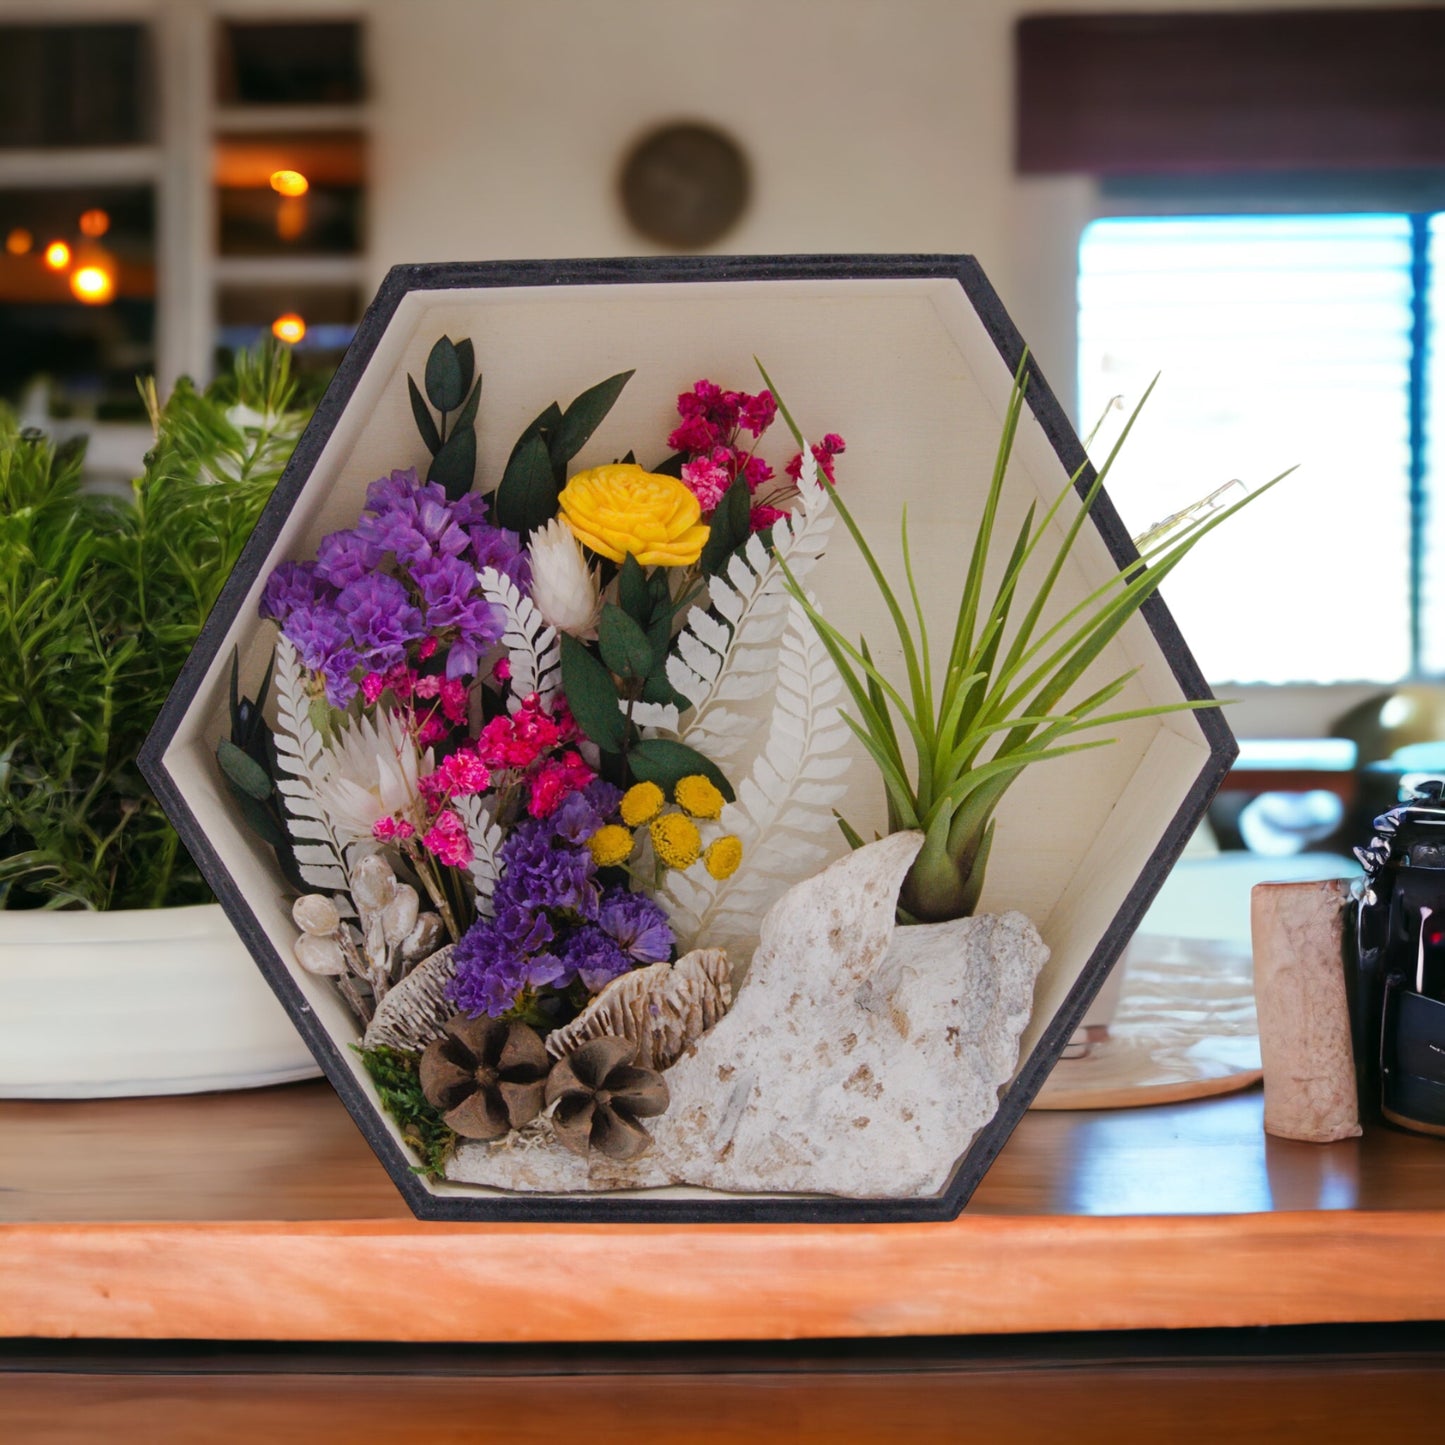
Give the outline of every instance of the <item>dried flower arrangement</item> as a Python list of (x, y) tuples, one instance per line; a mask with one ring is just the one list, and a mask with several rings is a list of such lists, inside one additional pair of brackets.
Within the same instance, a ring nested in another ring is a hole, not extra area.
[[(648, 1149), (647, 1125), (668, 1107), (666, 1069), (728, 1010), (733, 979), (717, 943), (756, 926), (758, 913), (816, 864), (837, 794), (838, 680), (785, 580), (804, 577), (823, 551), (841, 436), (802, 446), (778, 477), (758, 449), (779, 410), (770, 386), (751, 394), (700, 381), (681, 395), (668, 458), (649, 472), (632, 457), (569, 474), (569, 467), (632, 376), (612, 376), (563, 408), (553, 403), (522, 433), (493, 492), (472, 491), (481, 382), (469, 340), (434, 344), (421, 383), (407, 377), (412, 414), (432, 460), (426, 478), (398, 469), (372, 483), (356, 525), (323, 537), (314, 558), (277, 565), (261, 593), (261, 616), (278, 627), (273, 659), (253, 698), (243, 697), (233, 665), (230, 730), (215, 755), (235, 803), (293, 885), (297, 964), (331, 981), (356, 1017), (362, 1057), (383, 1101), (429, 1173), (441, 1174), (458, 1140), (540, 1144), (625, 1161)], [(749, 719), (736, 705), (773, 692), (771, 715)]]

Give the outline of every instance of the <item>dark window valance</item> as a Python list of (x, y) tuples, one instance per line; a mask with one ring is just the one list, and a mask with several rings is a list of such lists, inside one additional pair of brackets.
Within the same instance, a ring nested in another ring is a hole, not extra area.
[(1445, 165), (1445, 8), (1387, 9), (1361, 8), (1192, 14), (1035, 15), (1021, 18), (1016, 29), (1017, 167), (1023, 173), (1085, 172), (1102, 175), (1156, 172), (1191, 173), (1250, 170), (1354, 169)]

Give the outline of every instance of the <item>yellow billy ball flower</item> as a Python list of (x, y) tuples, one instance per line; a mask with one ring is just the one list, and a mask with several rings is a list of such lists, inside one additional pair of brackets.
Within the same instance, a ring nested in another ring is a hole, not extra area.
[(684, 777), (677, 782), (674, 794), (677, 804), (693, 817), (705, 819), (718, 819), (725, 799), (719, 789), (705, 776), (696, 774)]
[(611, 867), (625, 862), (630, 856), (634, 847), (633, 835), (627, 828), (614, 824), (608, 824), (600, 828), (588, 841), (589, 850), (598, 867)]
[(661, 788), (655, 783), (648, 781), (635, 784), (624, 794), (620, 809), (623, 822), (629, 827), (637, 827), (653, 819), (665, 804), (665, 796)]
[(655, 819), (649, 827), (656, 857), (668, 868), (684, 870), (696, 862), (701, 851), (701, 837), (695, 824), (682, 813), (669, 813)]
[(742, 860), (743, 850), (741, 841), (734, 835), (723, 835), (710, 844), (703, 855), (704, 867), (710, 876), (718, 880), (726, 879), (736, 872)]
[(700, 502), (682, 482), (664, 475), (648, 473), (638, 465), (618, 463), (580, 472), (568, 481), (558, 497), (562, 516), (578, 540), (597, 554), (620, 563), (631, 553), (642, 566), (687, 566), (696, 562), (711, 529), (700, 521)]

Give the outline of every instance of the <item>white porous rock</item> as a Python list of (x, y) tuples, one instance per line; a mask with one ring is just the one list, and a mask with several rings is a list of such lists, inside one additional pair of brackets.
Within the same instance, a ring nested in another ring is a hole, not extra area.
[(1017, 912), (897, 929), (894, 918), (898, 890), (923, 841), (919, 833), (900, 833), (860, 849), (785, 893), (764, 919), (758, 948), (732, 1008), (666, 1075), (672, 1096), (668, 1112), (649, 1124), (655, 1143), (647, 1155), (626, 1165), (532, 1152), (522, 1161), (488, 1145), (464, 1145), (447, 1171), (454, 1180), (520, 1190), (595, 1190), (685, 1184), (732, 1192), (797, 1192), (865, 1198), (915, 1198), (939, 1192), (976, 1135), (997, 1111), (998, 1091), (1016, 1068), (1019, 1038), (1031, 1015), (1033, 986), (1049, 952), (1029, 920)]

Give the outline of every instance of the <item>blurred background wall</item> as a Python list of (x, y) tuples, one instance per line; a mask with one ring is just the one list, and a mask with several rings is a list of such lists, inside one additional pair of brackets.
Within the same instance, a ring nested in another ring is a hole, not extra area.
[[(1445, 669), (1445, 623), (1431, 631), (1433, 558), (1445, 559), (1445, 470), (1427, 456), (1424, 417), (1435, 302), (1425, 293), (1435, 217), (1445, 213), (1445, 167), (1345, 169), (1328, 177), (1155, 175), (1125, 186), (1087, 166), (1018, 166), (1016, 39), (1022, 17), (1134, 13), (1170, 18), (1341, 9), (1340, 3), (1223, 4), (1200, 0), (737, 0), (0, 0), (0, 393), (37, 424), (88, 431), (96, 472), (129, 476), (148, 437), (130, 379), (139, 371), (204, 376), (233, 349), (274, 331), (318, 377), (330, 373), (378, 280), (394, 262), (664, 253), (669, 208), (703, 227), (686, 246), (712, 252), (971, 252), (978, 256), (1066, 406), (1089, 425), (1115, 391), (1134, 394), (1155, 365), (1170, 371), (1182, 410), (1159, 401), (1110, 491), (1136, 530), (1224, 482), (1247, 461), (1253, 481), (1305, 460), (1311, 487), (1262, 503), (1234, 572), (1292, 603), (1280, 626), (1323, 641), (1308, 655), (1238, 645), (1251, 630), (1248, 587), (1223, 606), (1216, 574), (1172, 595), (1215, 678), (1277, 684), (1256, 729), (1307, 732), (1381, 682)], [(1142, 232), (1094, 232), (1101, 218), (1231, 212), (1391, 213), (1377, 236), (1356, 231), (1223, 242), (1162, 231), (1136, 271), (1114, 274), (1129, 246), (1083, 246), (1086, 234), (1131, 244)], [(624, 207), (620, 182), (628, 156), (658, 128), (684, 123), (720, 134), (670, 138), (638, 173), (643, 229)], [(1289, 318), (1315, 317), (1281, 366), (1276, 312), (1285, 278), (1317, 272), (1319, 295), (1287, 297)], [(1352, 532), (1386, 582), (1367, 615), (1344, 590)], [(1337, 321), (1320, 308), (1368, 271), (1379, 294)], [(1329, 374), (1302, 369), (1335, 338), (1343, 349)], [(1145, 279), (1186, 255), (1167, 296)], [(1241, 311), (1196, 300), (1221, 285)], [(1303, 261), (1305, 244), (1326, 247), (1328, 267)], [(1385, 503), (1361, 506), (1361, 475)], [(1197, 256), (1242, 258), (1199, 272)], [(1402, 9), (1353, 3), (1360, 16)]]

